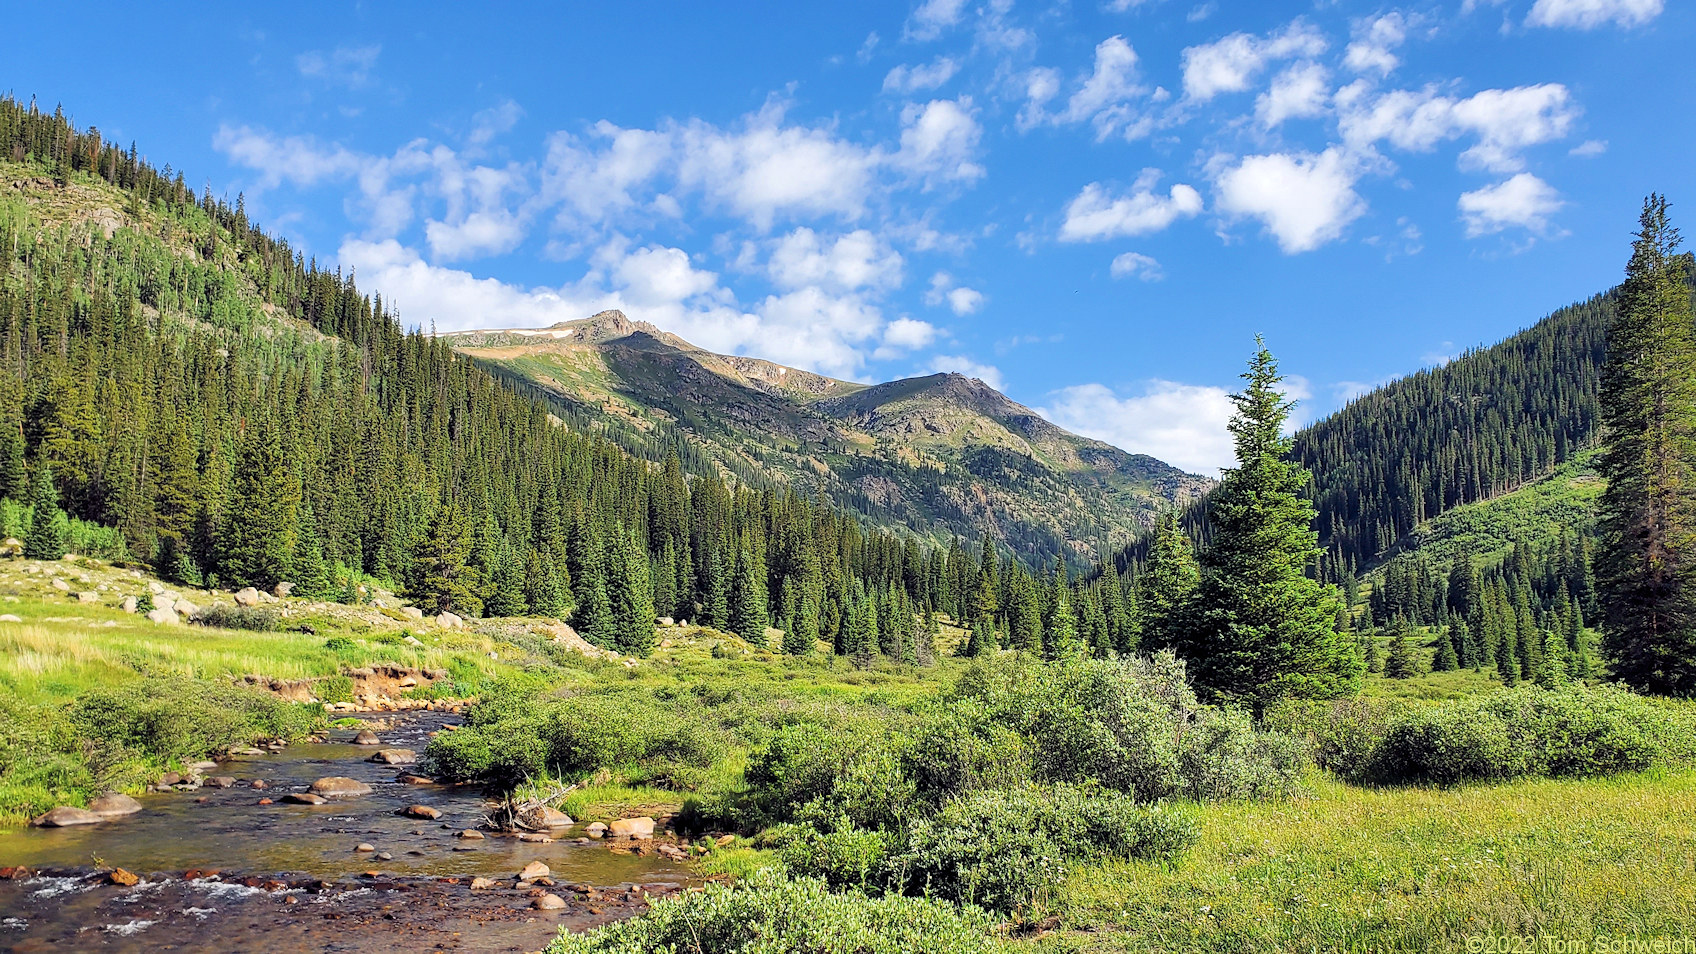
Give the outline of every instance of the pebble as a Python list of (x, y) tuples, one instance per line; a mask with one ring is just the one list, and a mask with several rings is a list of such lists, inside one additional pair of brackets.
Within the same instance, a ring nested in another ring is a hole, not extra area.
[(368, 843), (360, 843), (355, 850), (357, 852), (371, 852), (375, 851), (374, 846)]
[(474, 829), (466, 829), (457, 833), (455, 837), (468, 840), (483, 840), (485, 837), (481, 832)]

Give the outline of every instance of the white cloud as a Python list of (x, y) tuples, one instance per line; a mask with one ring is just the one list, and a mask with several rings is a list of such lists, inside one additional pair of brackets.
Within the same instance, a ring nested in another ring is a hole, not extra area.
[(779, 239), (769, 259), (768, 270), (773, 283), (781, 288), (793, 289), (814, 285), (840, 292), (870, 288), (879, 290), (897, 287), (902, 280), (903, 257), (870, 231), (861, 229), (839, 236), (833, 241), (821, 239), (811, 228), (800, 227)]
[(1131, 114), (1125, 103), (1145, 92), (1137, 80), (1137, 53), (1122, 36), (1114, 35), (1096, 45), (1092, 73), (1069, 99), (1061, 120), (1067, 122), (1093, 121), (1099, 137), (1104, 138), (1128, 123)]
[(1549, 229), (1549, 218), (1565, 204), (1557, 191), (1540, 179), (1528, 173), (1520, 173), (1500, 183), (1462, 194), (1458, 204), (1469, 238), (1500, 232), (1512, 227), (1524, 228), (1536, 234), (1545, 234)]
[(473, 126), (467, 140), (474, 145), (484, 145), (495, 137), (512, 129), (524, 114), (523, 109), (515, 102), (509, 99), (495, 106), (478, 112), (473, 118)]
[(259, 188), (273, 188), (285, 182), (298, 188), (310, 187), (324, 181), (354, 175), (365, 165), (366, 160), (338, 145), (325, 147), (309, 137), (277, 137), (263, 130), (222, 125), (213, 136), (213, 147), (235, 163), (260, 172)]
[(1275, 77), (1268, 91), (1258, 97), (1256, 111), (1262, 125), (1268, 128), (1275, 127), (1287, 119), (1315, 117), (1324, 114), (1330, 99), (1329, 72), (1323, 65), (1310, 62), (1303, 62), (1290, 67)]
[(563, 203), (566, 215), (592, 223), (613, 213), (633, 208), (638, 202), (633, 190), (652, 181), (672, 159), (673, 139), (667, 132), (622, 128), (604, 120), (593, 125), (589, 144), (567, 133), (556, 133), (549, 138), (543, 169), (542, 192), (549, 201)]
[(1161, 281), (1164, 277), (1164, 272), (1159, 262), (1150, 256), (1134, 252), (1126, 252), (1115, 257), (1111, 262), (1110, 273), (1116, 279), (1134, 277), (1146, 282)]
[(782, 125), (783, 106), (774, 104), (749, 117), (742, 130), (731, 132), (697, 119), (674, 130), (678, 181), (686, 187), (702, 190), (710, 206), (726, 208), (762, 229), (770, 228), (777, 216), (833, 215), (852, 220), (859, 217), (872, 190), (877, 157), (869, 150), (840, 139), (826, 128)]
[(947, 83), (959, 71), (959, 63), (951, 57), (942, 56), (931, 63), (912, 66), (897, 65), (886, 74), (882, 87), (883, 91), (904, 94), (933, 90)]
[(1183, 84), (1186, 97), (1194, 101), (1206, 101), (1222, 93), (1238, 92), (1248, 89), (1252, 80), (1268, 63), (1284, 59), (1319, 56), (1328, 46), (1323, 34), (1299, 18), (1282, 29), (1264, 37), (1235, 33), (1209, 44), (1190, 47), (1182, 50)]
[(1398, 66), (1400, 61), (1393, 51), (1405, 41), (1408, 23), (1399, 12), (1392, 12), (1376, 18), (1357, 22), (1354, 28), (1354, 40), (1346, 47), (1344, 62), (1347, 67), (1357, 73), (1375, 72), (1385, 77)]
[(906, 317), (901, 317), (888, 323), (883, 332), (882, 339), (883, 347), (879, 349), (879, 357), (892, 356), (894, 352), (917, 350), (928, 346), (937, 338), (937, 329), (927, 322)]
[(1665, 6), (1663, 0), (1536, 0), (1525, 22), (1530, 26), (1561, 27), (1588, 30), (1612, 23), (1622, 27), (1632, 27), (1644, 25), (1659, 15)]
[(957, 373), (976, 378), (998, 391), (1003, 390), (1004, 383), (1001, 371), (994, 366), (980, 363), (962, 355), (938, 355), (933, 357), (929, 365), (930, 371), (945, 373)]
[(1340, 237), (1345, 227), (1365, 212), (1366, 205), (1353, 187), (1360, 173), (1354, 161), (1334, 146), (1319, 154), (1272, 154), (1247, 157), (1217, 174), (1218, 206), (1222, 212), (1259, 219), (1287, 255), (1309, 251)]
[(359, 47), (338, 46), (333, 51), (307, 51), (296, 56), (296, 67), (303, 76), (353, 88), (360, 88), (368, 83), (381, 51), (379, 44)]
[(981, 128), (972, 114), (970, 97), (961, 97), (957, 100), (935, 100), (923, 105), (910, 104), (903, 109), (899, 152), (894, 157), (894, 165), (926, 179), (927, 187), (937, 182), (956, 181), (972, 182), (985, 174), (984, 167), (971, 161), (981, 135)]
[(946, 304), (955, 315), (961, 317), (974, 313), (981, 308), (986, 296), (972, 288), (957, 285), (951, 275), (943, 270), (933, 274), (929, 287), (923, 295), (923, 301), (928, 305), (934, 307)]
[(426, 238), (434, 258), (451, 261), (506, 253), (517, 247), (526, 235), (528, 229), (519, 217), (503, 208), (470, 213), (453, 224), (432, 220), (426, 223)]
[(1046, 107), (1059, 93), (1061, 86), (1061, 77), (1058, 70), (1047, 67), (1040, 67), (1030, 70), (1024, 77), (1026, 101), (1015, 119), (1020, 130), (1027, 130), (1047, 120)]
[(1569, 155), (1581, 158), (1590, 158), (1604, 154), (1607, 150), (1608, 144), (1606, 140), (1593, 140), (1588, 140), (1569, 150)]
[(913, 11), (904, 28), (903, 35), (905, 39), (922, 42), (936, 39), (949, 28), (959, 23), (963, 17), (966, 0), (925, 0)]
[(1161, 175), (1157, 169), (1144, 169), (1127, 195), (1112, 196), (1100, 183), (1089, 183), (1068, 205), (1058, 237), (1063, 241), (1092, 241), (1146, 234), (1164, 229), (1180, 218), (1192, 217), (1201, 211), (1203, 204), (1200, 193), (1187, 184), (1175, 184), (1164, 197), (1152, 190)]
[(1226, 388), (1190, 385), (1164, 380), (1149, 381), (1141, 394), (1121, 397), (1104, 385), (1093, 383), (1062, 388), (1050, 395), (1049, 405), (1035, 410), (1056, 424), (1083, 435), (1110, 443), (1130, 452), (1150, 455), (1189, 472), (1216, 476), (1221, 468), (1234, 465), (1234, 444), (1226, 426), (1235, 409)]
[(1471, 133), (1478, 141), (1460, 155), (1463, 167), (1509, 172), (1523, 168), (1521, 153), (1525, 148), (1565, 137), (1580, 113), (1564, 84), (1545, 84), (1483, 91), (1463, 100), (1442, 95), (1430, 86), (1420, 91), (1398, 90), (1376, 95), (1361, 81), (1339, 90), (1337, 100), (1340, 110), (1339, 128), (1346, 143), (1362, 151), (1381, 139), (1403, 150), (1427, 152), (1440, 142)]

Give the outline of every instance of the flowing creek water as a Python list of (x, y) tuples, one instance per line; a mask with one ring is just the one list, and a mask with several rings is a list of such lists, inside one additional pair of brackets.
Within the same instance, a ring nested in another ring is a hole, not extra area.
[[(676, 891), (692, 879), (685, 867), (637, 846), (578, 841), (580, 829), (557, 830), (551, 843), (528, 842), (487, 831), (484, 840), (458, 839), (454, 833), (481, 825), (489, 803), (475, 787), (402, 784), (395, 779), (405, 769), (368, 761), (375, 748), (351, 744), (356, 730), (334, 730), (328, 742), (296, 745), (275, 754), (233, 757), (216, 770), (239, 780), (234, 788), (142, 795), (143, 811), (101, 824), (0, 834), (0, 866), (27, 866), (31, 875), (0, 882), (0, 952), (70, 951), (291, 952), (538, 951), (564, 926), (577, 929), (632, 915), (645, 908), (644, 896)], [(317, 806), (286, 804), (280, 799), (324, 776), (348, 776), (372, 786), (372, 794)], [(429, 733), (455, 717), (418, 712), (379, 732), (384, 748), (424, 749)], [(528, 862), (547, 864), (554, 887), (519, 886), (515, 876)], [(142, 878), (135, 886), (112, 885), (100, 870), (120, 866)], [(533, 910), (532, 902), (544, 889), (567, 901), (562, 911)], [(430, 805), (443, 815), (429, 822), (399, 814), (407, 805)], [(470, 890), (473, 877), (496, 879), (495, 888)]]

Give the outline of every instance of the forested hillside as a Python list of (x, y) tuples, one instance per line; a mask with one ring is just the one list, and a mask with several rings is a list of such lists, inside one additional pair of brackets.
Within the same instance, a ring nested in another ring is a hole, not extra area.
[(592, 640), (638, 654), (651, 648), (655, 613), (699, 620), (764, 642), (768, 623), (791, 632), (794, 651), (809, 651), (820, 637), (845, 652), (924, 658), (929, 645), (915, 620), (926, 611), (963, 613), (963, 585), (975, 581), (980, 561), (862, 528), (854, 517), (793, 495), (731, 486), (712, 474), (688, 477), (675, 455), (661, 464), (634, 459), (611, 442), (565, 428), (543, 403), (500, 382), (439, 340), (405, 329), (380, 297), (302, 257), (248, 219), (242, 206), (192, 192), (181, 173), (153, 167), (91, 130), (78, 133), (63, 116), (0, 100), (0, 420), (0, 495), (34, 507), (29, 547), (43, 553), (67, 546), (58, 510), (120, 530), (124, 554), (184, 583), (266, 587), (288, 579), (299, 594), (355, 600), (369, 581), (399, 588), (428, 609), (479, 615), (565, 614)]

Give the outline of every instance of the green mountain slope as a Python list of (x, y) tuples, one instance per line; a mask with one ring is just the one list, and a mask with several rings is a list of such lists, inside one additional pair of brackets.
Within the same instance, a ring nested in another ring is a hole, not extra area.
[(933, 539), (988, 537), (1032, 562), (1061, 554), (1079, 564), (1128, 541), (1162, 508), (1192, 500), (1209, 482), (1157, 461), (1064, 431), (984, 384), (957, 374), (940, 374), (865, 386), (751, 358), (719, 355), (614, 311), (544, 329), (460, 332), (444, 336), (454, 348), (507, 380), (535, 388), (556, 401), (562, 414), (591, 424), (626, 446), (677, 447), (747, 482), (785, 487), (861, 512), (880, 524), (906, 526)]

